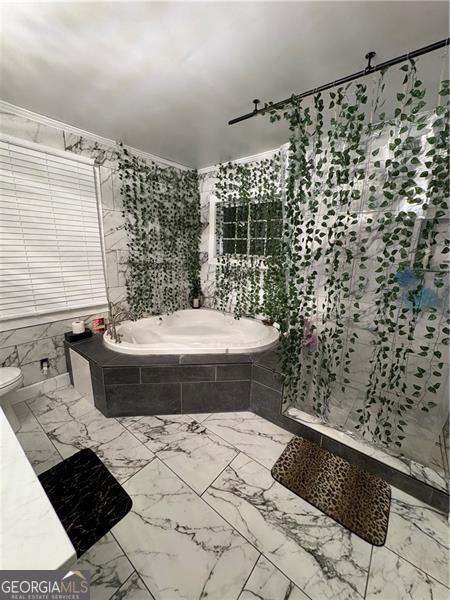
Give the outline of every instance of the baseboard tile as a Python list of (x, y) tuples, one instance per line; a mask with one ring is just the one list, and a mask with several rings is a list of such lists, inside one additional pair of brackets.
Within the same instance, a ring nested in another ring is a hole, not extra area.
[(14, 392), (11, 397), (11, 404), (13, 405), (35, 397), (41, 393), (43, 393), (51, 391), (70, 385), (69, 373), (64, 373), (44, 381), (39, 382), (19, 389)]

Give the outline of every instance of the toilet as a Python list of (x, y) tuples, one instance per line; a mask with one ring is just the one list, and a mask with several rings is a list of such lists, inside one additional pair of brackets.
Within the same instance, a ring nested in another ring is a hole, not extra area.
[(21, 385), (23, 377), (20, 369), (15, 367), (4, 367), (0, 369), (0, 405), (13, 430), (16, 431), (20, 428), (20, 424), (12, 406), (11, 403), (13, 392)]

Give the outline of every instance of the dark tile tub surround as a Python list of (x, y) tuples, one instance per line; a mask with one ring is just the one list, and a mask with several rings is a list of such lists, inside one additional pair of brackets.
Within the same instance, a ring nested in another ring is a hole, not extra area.
[[(143, 415), (251, 411), (276, 424), (295, 435), (308, 439), (369, 472), (381, 477), (387, 482), (442, 511), (448, 511), (449, 497), (446, 493), (342, 443), (282, 414), (282, 388), (279, 363), (276, 350), (272, 350), (249, 354), (235, 354), (136, 356), (117, 353), (105, 347), (101, 335), (97, 335), (88, 340), (70, 344), (66, 341), (66, 349), (70, 348), (83, 356), (89, 361), (95, 405), (104, 415), (113, 417)], [(72, 378), (69, 358), (68, 363), (69, 373)]]
[(95, 335), (91, 339), (73, 343), (66, 342), (66, 347), (80, 354), (89, 361), (95, 406), (107, 417), (125, 416), (190, 413), (195, 412), (219, 412), (248, 410), (249, 406), (252, 369), (252, 358), (246, 354), (235, 354), (136, 356), (117, 353), (104, 346), (101, 335)]

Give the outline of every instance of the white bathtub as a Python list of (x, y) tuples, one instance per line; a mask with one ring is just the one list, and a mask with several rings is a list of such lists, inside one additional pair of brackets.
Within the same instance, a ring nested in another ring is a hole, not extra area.
[(265, 325), (259, 320), (246, 318), (236, 319), (231, 315), (208, 309), (190, 309), (178, 311), (169, 315), (144, 318), (134, 322), (128, 320), (117, 327), (117, 332), (122, 336), (120, 344), (116, 342), (105, 332), (104, 343), (108, 348), (121, 353), (137, 355), (235, 353), (244, 353), (264, 350), (272, 347), (276, 344), (279, 334), (276, 328)]

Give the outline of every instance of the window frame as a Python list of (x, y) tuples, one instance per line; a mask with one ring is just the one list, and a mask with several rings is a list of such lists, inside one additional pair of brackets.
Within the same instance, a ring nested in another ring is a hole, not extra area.
[[(267, 220), (260, 219), (256, 219), (252, 221), (250, 212), (247, 218), (247, 233), (246, 237), (247, 247), (247, 252), (244, 254), (223, 253), (218, 251), (223, 239), (232, 239), (239, 240), (245, 238), (227, 238), (219, 237), (218, 228), (218, 213), (219, 205), (227, 204), (227, 201), (218, 199), (214, 194), (210, 195), (210, 205), (209, 222), (210, 226), (209, 247), (208, 255), (210, 264), (216, 264), (219, 257), (228, 257), (232, 262), (235, 255), (235, 261), (238, 262), (244, 259), (259, 258), (264, 259), (270, 256), (265, 253), (266, 249), (267, 234), (261, 238), (251, 236), (251, 227), (252, 223), (263, 223), (267, 225)], [(250, 251), (251, 243), (258, 240), (264, 240), (264, 254), (252, 254)], [(264, 203), (264, 200), (258, 200), (256, 198), (248, 203), (256, 205)], [(279, 220), (282, 225), (282, 216)], [(222, 211), (224, 207), (220, 207)], [(280, 234), (280, 242), (282, 238)]]

